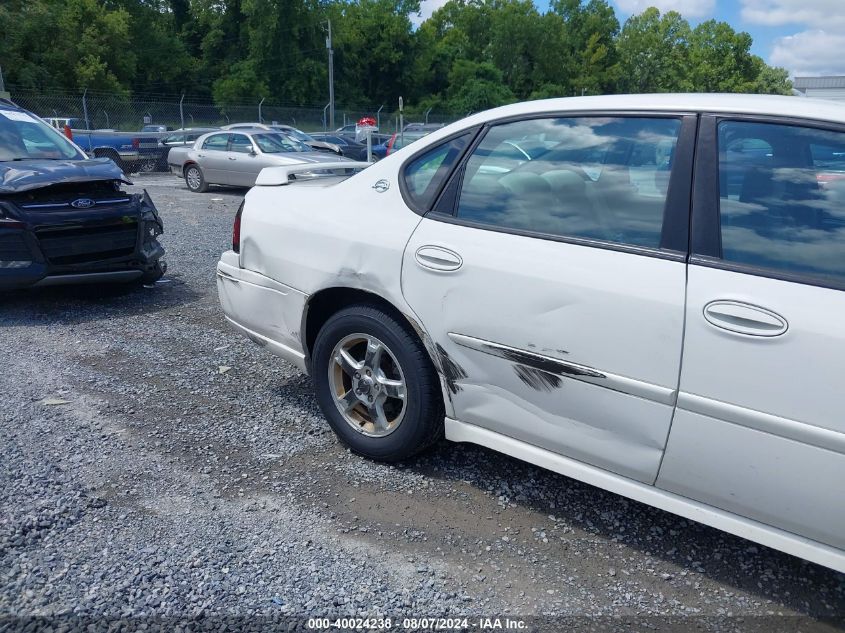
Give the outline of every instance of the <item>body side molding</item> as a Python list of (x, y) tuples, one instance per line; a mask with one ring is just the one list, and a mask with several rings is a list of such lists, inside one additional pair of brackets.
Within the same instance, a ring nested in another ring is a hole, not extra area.
[(576, 380), (639, 397), (659, 403), (674, 406), (676, 399), (676, 390), (666, 387), (645, 382), (552, 357), (461, 334), (449, 332), (448, 336), (458, 345), (484, 353), (500, 357), (518, 364), (528, 366), (541, 371)]

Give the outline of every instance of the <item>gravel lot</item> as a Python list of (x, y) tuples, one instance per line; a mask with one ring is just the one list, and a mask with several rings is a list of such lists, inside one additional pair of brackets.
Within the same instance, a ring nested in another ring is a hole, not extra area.
[(164, 216), (169, 268), (164, 284), (134, 289), (51, 289), (0, 294), (0, 324), (3, 328), (0, 422), (0, 630), (9, 617), (64, 614), (90, 618), (258, 616), (445, 615), (676, 616), (699, 627), (725, 620), (739, 628), (766, 615), (803, 615), (802, 630), (834, 630), (845, 622), (845, 576), (483, 449), (446, 443), (411, 463), (391, 467), (366, 461), (340, 447), (317, 409), (308, 377), (228, 329), (218, 306), (213, 271), (217, 258), (229, 243), (232, 219), (244, 191), (230, 188), (194, 195), (170, 175), (137, 176), (135, 188), (146, 187)]

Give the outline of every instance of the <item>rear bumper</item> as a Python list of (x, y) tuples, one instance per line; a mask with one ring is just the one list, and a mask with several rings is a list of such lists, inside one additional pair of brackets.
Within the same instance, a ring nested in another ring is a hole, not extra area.
[(307, 371), (305, 356), (300, 334), (303, 314), (308, 295), (258, 273), (240, 268), (238, 254), (227, 250), (218, 262), (216, 274), (219, 299), (226, 318), (234, 327), (256, 343), (291, 363), (303, 371)]

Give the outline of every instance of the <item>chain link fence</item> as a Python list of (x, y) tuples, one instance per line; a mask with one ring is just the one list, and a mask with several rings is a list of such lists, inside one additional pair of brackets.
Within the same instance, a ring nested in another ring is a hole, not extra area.
[[(11, 87), (12, 100), (20, 106), (44, 118), (72, 118), (80, 121), (72, 127), (80, 128), (128, 131), (139, 131), (143, 125), (153, 124), (166, 126), (174, 129), (186, 127), (216, 127), (238, 122), (258, 122), (292, 125), (307, 132), (328, 131), (328, 107), (286, 106), (266, 102), (222, 107), (185, 98), (181, 102), (168, 97), (138, 96), (128, 98), (116, 94), (93, 92), (73, 94), (56, 91), (38, 91)], [(354, 123), (364, 116), (377, 118), (382, 135), (398, 131), (399, 112), (384, 106), (346, 108), (335, 106), (335, 128)], [(406, 114), (405, 122), (451, 123), (460, 116), (429, 112), (425, 114)]]

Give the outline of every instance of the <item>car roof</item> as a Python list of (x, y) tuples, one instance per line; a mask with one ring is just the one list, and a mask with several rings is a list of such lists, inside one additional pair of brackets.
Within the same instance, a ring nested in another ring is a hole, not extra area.
[(634, 111), (702, 112), (769, 115), (845, 123), (845, 104), (820, 99), (792, 96), (707, 93), (664, 93), (658, 94), (614, 95), (574, 97), (530, 101), (504, 106), (476, 114), (464, 119), (464, 123), (487, 121), (492, 119), (546, 112), (607, 111), (629, 112)]

